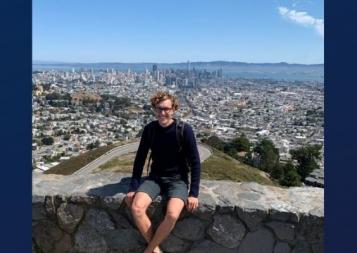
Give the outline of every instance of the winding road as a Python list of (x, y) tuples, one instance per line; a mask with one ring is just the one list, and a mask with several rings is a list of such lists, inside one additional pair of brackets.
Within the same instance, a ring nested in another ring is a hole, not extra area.
[[(83, 167), (72, 174), (73, 175), (87, 175), (89, 174), (95, 169), (116, 157), (120, 157), (121, 156), (132, 152), (136, 152), (138, 148), (139, 142), (134, 142), (136, 143), (132, 143), (126, 144), (122, 146), (117, 147), (107, 152), (93, 161)], [(198, 144), (198, 149), (200, 156), (201, 163), (205, 160), (211, 155), (211, 151), (205, 146), (199, 143)]]

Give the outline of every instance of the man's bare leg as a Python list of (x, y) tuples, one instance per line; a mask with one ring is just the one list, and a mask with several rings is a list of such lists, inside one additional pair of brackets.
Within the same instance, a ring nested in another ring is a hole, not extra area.
[(166, 214), (164, 219), (159, 226), (144, 252), (145, 253), (150, 253), (155, 252), (154, 249), (156, 249), (163, 240), (169, 235), (177, 221), (184, 206), (184, 202), (182, 199), (178, 198), (172, 198), (168, 201)]
[[(135, 195), (131, 208), (132, 214), (136, 224), (140, 232), (145, 239), (148, 243), (150, 242), (153, 236), (153, 234), (152, 225), (150, 220), (146, 213), (147, 208), (149, 207), (152, 201), (151, 197), (146, 193), (142, 192), (137, 192)], [(158, 253), (162, 251), (158, 248), (160, 247), (155, 247), (152, 252), (156, 252)]]

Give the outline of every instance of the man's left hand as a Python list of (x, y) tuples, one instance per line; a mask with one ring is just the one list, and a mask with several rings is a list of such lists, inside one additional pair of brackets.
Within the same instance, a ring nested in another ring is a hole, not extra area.
[(187, 205), (186, 208), (189, 212), (193, 212), (197, 209), (198, 205), (198, 198), (191, 196), (189, 196), (187, 201)]

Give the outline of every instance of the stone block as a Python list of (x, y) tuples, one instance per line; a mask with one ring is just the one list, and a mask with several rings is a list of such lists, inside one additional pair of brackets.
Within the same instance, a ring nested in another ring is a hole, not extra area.
[(280, 221), (285, 222), (291, 222), (295, 223), (299, 222), (299, 216), (297, 213), (285, 211), (273, 210), (271, 210), (269, 217), (272, 220)]
[(70, 235), (66, 234), (64, 234), (64, 236), (59, 240), (61, 241), (56, 242), (53, 253), (67, 253), (73, 246), (73, 244)]
[(297, 230), (298, 234), (304, 237), (308, 243), (313, 244), (323, 243), (324, 237), (324, 222), (323, 217), (319, 217), (308, 215), (304, 215), (306, 216), (302, 216), (297, 228)]
[(89, 225), (96, 229), (97, 233), (103, 234), (111, 230), (115, 230), (115, 226), (107, 212), (102, 209), (92, 208), (90, 208), (87, 212), (85, 218), (84, 223)]
[(116, 250), (122, 252), (130, 252), (138, 250), (142, 250), (144, 246), (146, 243), (144, 239), (139, 233), (137, 230), (133, 229), (115, 229), (117, 230), (112, 230), (107, 232), (104, 236), (107, 245), (110, 250)]
[(236, 210), (237, 213), (239, 218), (245, 223), (250, 231), (254, 231), (256, 230), (263, 225), (262, 223), (265, 218), (266, 218), (267, 214), (267, 212), (260, 209), (254, 209), (244, 208), (237, 207)]
[(195, 241), (203, 239), (205, 235), (205, 225), (203, 222), (196, 218), (187, 218), (177, 222), (172, 232), (174, 235), (182, 239), (193, 241)]
[(46, 210), (44, 204), (45, 203), (37, 203), (32, 205), (32, 220), (35, 221), (43, 220), (47, 218), (46, 214)]
[(122, 228), (126, 229), (129, 228), (133, 228), (133, 225), (121, 214), (116, 210), (109, 210), (109, 213), (113, 219), (115, 223), (117, 229), (118, 228)]
[(270, 227), (274, 232), (278, 239), (291, 243), (294, 241), (295, 237), (295, 225), (290, 223), (276, 221), (266, 222), (266, 226)]
[(233, 249), (224, 247), (210, 240), (204, 240), (204, 241), (194, 244), (190, 250), (186, 253), (236, 253), (238, 249), (234, 248)]
[(123, 203), (125, 196), (124, 194), (119, 195), (121, 196), (113, 197), (103, 197), (100, 202), (101, 202), (101, 207), (106, 208), (112, 209), (115, 210), (119, 209), (120, 207)]
[(213, 241), (225, 247), (230, 248), (237, 248), (245, 234), (246, 229), (242, 222), (236, 218), (231, 215), (227, 214), (216, 214), (213, 219), (214, 219), (213, 223), (209, 229), (208, 228), (208, 233)]
[(288, 243), (284, 242), (277, 242), (274, 248), (274, 249), (273, 253), (290, 253), (291, 251), (291, 250)]
[(79, 226), (78, 230), (75, 234), (75, 249), (77, 252), (96, 253), (100, 253), (107, 252), (108, 248), (106, 242), (102, 236), (96, 231), (96, 229), (87, 224), (83, 224)]
[(52, 252), (54, 248), (55, 243), (60, 240), (63, 236), (63, 233), (61, 229), (57, 227), (57, 226), (54, 222), (47, 220), (39, 222), (35, 227), (33, 227), (32, 235), (35, 241), (37, 246), (39, 247), (42, 252)]
[(313, 251), (312, 251), (310, 246), (306, 241), (302, 240), (298, 240), (293, 250), (292, 249), (292, 253), (313, 253)]
[(161, 244), (160, 246), (164, 252), (171, 253), (182, 253), (187, 251), (191, 244), (191, 242), (181, 239), (172, 234), (170, 234)]
[(273, 252), (274, 242), (275, 242), (273, 234), (267, 229), (266, 228), (262, 228), (258, 230), (253, 232), (248, 233), (247, 235), (241, 243), (241, 244), (238, 250), (238, 253), (269, 253)]
[(69, 233), (73, 233), (75, 229), (83, 217), (84, 211), (83, 207), (69, 203), (66, 203), (66, 202), (61, 204), (57, 211), (57, 217), (59, 225), (62, 229)]

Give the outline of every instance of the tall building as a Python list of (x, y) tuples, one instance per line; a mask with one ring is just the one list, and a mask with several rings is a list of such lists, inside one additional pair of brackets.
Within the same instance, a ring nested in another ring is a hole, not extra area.
[(158, 81), (159, 77), (159, 74), (158, 67), (155, 63), (152, 68), (152, 75), (155, 81)]

